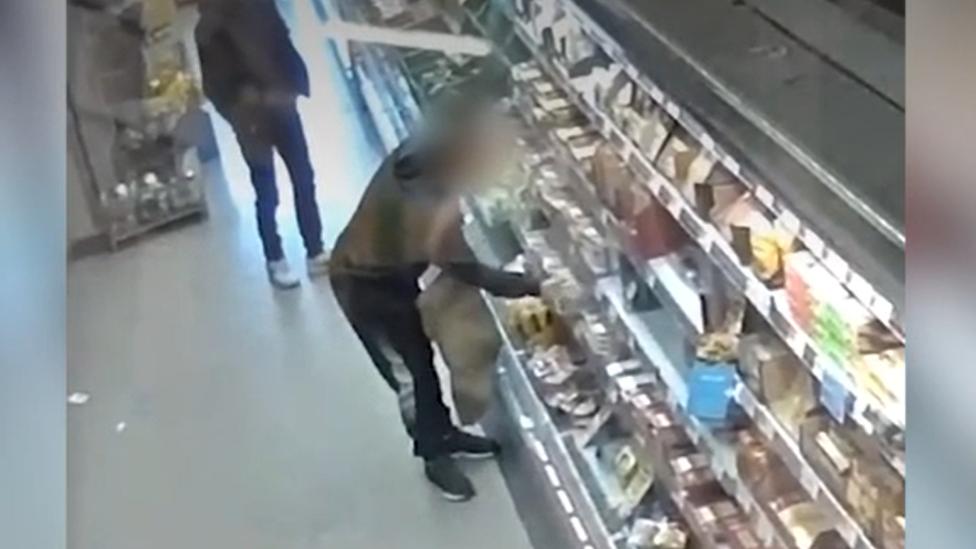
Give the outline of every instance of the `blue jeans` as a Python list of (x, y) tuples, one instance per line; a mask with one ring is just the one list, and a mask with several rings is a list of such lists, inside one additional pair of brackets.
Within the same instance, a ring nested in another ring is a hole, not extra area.
[(292, 104), (282, 106), (263, 106), (249, 109), (247, 113), (234, 116), (229, 120), (234, 130), (249, 170), (256, 197), (257, 224), (265, 258), (269, 261), (276, 261), (285, 257), (277, 227), (276, 214), (279, 199), (274, 166), (274, 155), (275, 149), (281, 155), (291, 178), (299, 228), (308, 257), (318, 256), (323, 251), (321, 218), (316, 199), (314, 177), (302, 124), (296, 105)]

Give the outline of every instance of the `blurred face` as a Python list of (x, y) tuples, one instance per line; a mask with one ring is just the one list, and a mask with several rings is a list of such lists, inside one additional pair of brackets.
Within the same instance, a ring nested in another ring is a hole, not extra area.
[(473, 119), (467, 126), (459, 138), (453, 141), (448, 160), (451, 183), (461, 192), (474, 192), (482, 190), (494, 183), (506, 170), (514, 155), (517, 135), (513, 122), (497, 113), (493, 112)]

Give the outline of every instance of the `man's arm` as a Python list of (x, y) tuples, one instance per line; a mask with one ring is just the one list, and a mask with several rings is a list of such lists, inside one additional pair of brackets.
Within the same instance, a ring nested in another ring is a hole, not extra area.
[(540, 283), (530, 276), (518, 273), (514, 273), (490, 267), (478, 261), (463, 235), (460, 208), (456, 206), (437, 212), (428, 246), (432, 262), (449, 275), (462, 282), (483, 289), (489, 293), (500, 297), (513, 298), (528, 296), (536, 296), (540, 294)]

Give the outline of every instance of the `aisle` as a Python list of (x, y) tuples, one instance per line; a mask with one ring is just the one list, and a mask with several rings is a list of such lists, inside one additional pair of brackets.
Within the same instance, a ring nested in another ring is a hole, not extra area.
[[(71, 266), (68, 278), (68, 389), (91, 394), (88, 403), (68, 408), (69, 540), (74, 549), (374, 549), (382, 546), (409, 549), (528, 549), (528, 543), (496, 465), (489, 462), (468, 465), (480, 495), (468, 504), (447, 504), (427, 486), (398, 423), (394, 402), (335, 306), (327, 283), (306, 284), (294, 293), (274, 293), (265, 281), (251, 210), (251, 195), (240, 158), (227, 127), (218, 127), (224, 167), (211, 166), (213, 215), (209, 222), (152, 239), (116, 255), (92, 258)], [(348, 214), (376, 160), (357, 122), (354, 103), (338, 86), (334, 63), (320, 43), (298, 40), (312, 71), (316, 95), (303, 108), (317, 171), (329, 242)], [(286, 181), (282, 181), (282, 227), (291, 256), (301, 258)], [(298, 1), (296, 20), (308, 17)]]

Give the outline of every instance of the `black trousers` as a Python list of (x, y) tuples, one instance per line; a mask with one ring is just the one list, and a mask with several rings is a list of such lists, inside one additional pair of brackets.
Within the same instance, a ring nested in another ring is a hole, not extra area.
[(414, 454), (425, 459), (432, 459), (448, 452), (447, 442), (454, 429), (448, 407), (444, 404), (439, 377), (435, 369), (433, 347), (423, 328), (419, 311), (415, 303), (418, 292), (416, 281), (408, 278), (389, 278), (377, 279), (333, 274), (331, 281), (337, 301), (382, 377), (400, 398), (401, 412), (408, 431), (414, 442)]
[(257, 223), (265, 258), (269, 261), (276, 261), (285, 257), (277, 227), (276, 214), (279, 198), (274, 165), (274, 150), (280, 154), (289, 172), (291, 180), (300, 233), (308, 256), (314, 257), (323, 251), (321, 218), (316, 199), (314, 174), (300, 117), (294, 102), (286, 105), (260, 106), (239, 110), (227, 118), (234, 130), (244, 158), (250, 170), (251, 181), (255, 191)]

